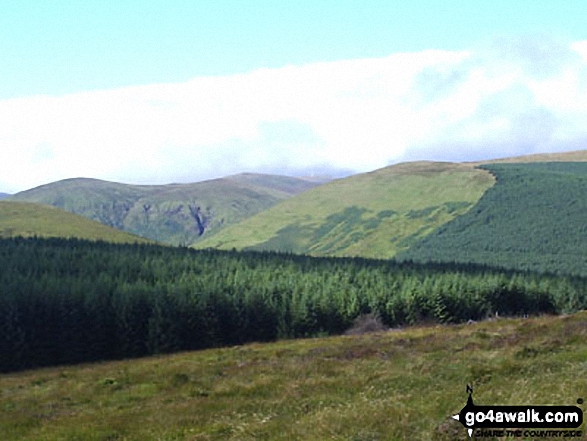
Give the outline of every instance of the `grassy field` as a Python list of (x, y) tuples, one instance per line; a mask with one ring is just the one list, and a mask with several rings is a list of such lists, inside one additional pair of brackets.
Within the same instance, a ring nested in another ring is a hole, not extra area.
[(475, 404), (525, 405), (575, 405), (579, 398), (587, 399), (587, 312), (570, 316), (517, 319), (500, 319), (468, 325), (414, 328), (380, 333), (249, 345), (136, 360), (43, 369), (0, 376), (0, 431), (3, 440), (381, 440), (467, 440), (463, 426), (449, 417), (464, 407), (466, 400), (465, 385), (473, 384)]
[(93, 240), (103, 240), (118, 243), (146, 243), (150, 241), (85, 218), (53, 207), (33, 203), (5, 201), (0, 201), (0, 237), (22, 236), (27, 237), (33, 236), (44, 237), (72, 237)]
[(280, 203), (274, 207), (222, 231), (214, 236), (197, 244), (201, 248), (210, 247), (227, 249), (236, 248), (289, 251), (315, 255), (356, 256), (386, 258), (391, 257), (436, 228), (468, 210), (494, 182), (493, 177), (485, 171), (475, 169), (471, 166), (451, 163), (417, 162), (401, 164), (331, 182)]

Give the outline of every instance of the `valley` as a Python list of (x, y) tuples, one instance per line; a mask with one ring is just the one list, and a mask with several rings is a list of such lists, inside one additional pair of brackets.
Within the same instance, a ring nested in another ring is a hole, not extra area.
[(172, 245), (190, 245), (204, 237), (213, 234), (227, 225), (240, 221), (294, 195), (316, 186), (318, 182), (303, 179), (269, 175), (242, 174), (219, 179), (188, 184), (146, 185), (133, 185), (83, 178), (70, 179), (48, 184), (13, 195), (10, 200), (46, 204), (62, 209), (151, 240)]
[[(475, 402), (491, 404), (575, 404), (587, 387), (585, 381), (587, 284), (583, 195), (587, 193), (587, 151), (494, 160), (481, 163), (411, 162), (322, 183), (280, 176), (245, 174), (192, 184), (138, 186), (88, 179), (68, 179), (23, 192), (0, 201), (0, 353), (11, 355), (0, 359), (0, 432), (6, 440), (232, 440), (267, 439), (468, 440), (465, 429), (450, 417), (465, 405), (467, 383), (475, 389)], [(377, 332), (357, 331), (357, 323), (369, 316), (378, 319)]]

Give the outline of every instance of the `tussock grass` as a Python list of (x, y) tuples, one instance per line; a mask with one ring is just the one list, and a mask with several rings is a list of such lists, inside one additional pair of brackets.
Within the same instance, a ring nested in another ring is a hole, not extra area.
[(587, 312), (570, 316), (523, 319), (502, 319), (468, 325), (424, 327), (368, 334), (250, 345), (134, 360), (43, 369), (0, 376), (0, 432), (4, 440), (360, 440), (468, 440), (465, 430), (449, 417), (465, 405), (465, 384), (472, 383), (477, 404), (548, 404), (575, 405), (577, 398), (587, 398)]

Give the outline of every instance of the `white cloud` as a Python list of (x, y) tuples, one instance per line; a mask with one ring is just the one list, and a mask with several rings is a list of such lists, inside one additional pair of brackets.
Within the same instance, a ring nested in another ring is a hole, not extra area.
[(396, 54), (380, 59), (349, 60), (253, 71), (235, 76), (195, 78), (184, 83), (151, 85), (54, 97), (37, 96), (0, 102), (0, 191), (14, 192), (59, 179), (81, 176), (136, 183), (159, 183), (200, 180), (243, 171), (289, 171), (322, 168), (367, 171), (401, 160), (426, 159), (465, 160), (551, 150), (563, 150), (587, 138), (587, 41), (565, 46), (554, 42), (526, 40), (498, 42), (491, 47), (462, 52), (434, 51)]

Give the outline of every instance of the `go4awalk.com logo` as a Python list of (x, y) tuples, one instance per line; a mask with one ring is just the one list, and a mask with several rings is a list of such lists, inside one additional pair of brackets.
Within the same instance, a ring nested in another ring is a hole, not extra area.
[[(467, 430), (470, 438), (474, 434), (478, 437), (538, 437), (542, 438), (547, 437), (566, 438), (582, 436), (582, 431), (577, 429), (583, 424), (583, 412), (578, 406), (537, 406), (527, 405), (513, 406), (479, 405), (474, 404), (472, 396), (473, 389), (467, 384), (468, 401), (458, 414), (451, 417), (460, 422)], [(580, 399), (576, 402), (581, 405), (584, 401)]]

